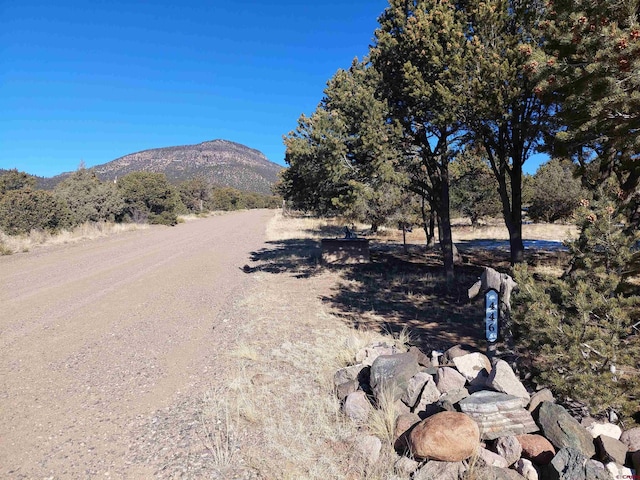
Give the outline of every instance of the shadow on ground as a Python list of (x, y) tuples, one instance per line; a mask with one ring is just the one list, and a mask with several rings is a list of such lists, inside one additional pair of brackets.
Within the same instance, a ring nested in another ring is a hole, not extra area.
[(262, 249), (251, 253), (251, 261), (257, 264), (254, 266), (245, 265), (242, 270), (247, 273), (251, 273), (259, 271), (275, 274), (286, 273), (292, 274), (297, 278), (307, 278), (320, 272), (321, 249), (319, 241), (308, 239), (291, 239), (289, 240), (274, 241), (266, 242), (268, 247)]

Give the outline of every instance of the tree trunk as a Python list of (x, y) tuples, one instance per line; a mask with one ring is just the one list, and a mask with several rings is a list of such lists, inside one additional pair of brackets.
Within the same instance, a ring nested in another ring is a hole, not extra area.
[(524, 247), (522, 235), (522, 167), (514, 165), (511, 175), (511, 210), (510, 221), (506, 222), (509, 233), (511, 260), (512, 265), (524, 262)]
[(429, 249), (433, 248), (435, 245), (435, 213), (432, 207), (428, 212), (426, 206), (426, 197), (422, 194), (421, 201), (421, 211), (423, 224), (423, 228), (425, 232), (426, 240), (426, 248)]
[(451, 283), (455, 280), (454, 263), (454, 257), (452, 235), (449, 201), (449, 190), (448, 165), (441, 165), (441, 181), (440, 196), (438, 208), (438, 224), (439, 234), (445, 272), (447, 283)]

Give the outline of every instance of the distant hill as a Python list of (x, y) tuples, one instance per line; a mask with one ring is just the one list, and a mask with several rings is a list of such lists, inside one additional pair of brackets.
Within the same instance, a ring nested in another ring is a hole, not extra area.
[[(213, 186), (227, 186), (247, 191), (270, 194), (272, 185), (276, 182), (282, 167), (270, 161), (259, 151), (234, 142), (223, 140), (213, 140), (194, 145), (189, 145), (152, 149), (126, 155), (110, 162), (89, 168), (103, 181), (112, 181), (134, 171), (143, 171), (164, 173), (170, 181), (176, 182), (197, 177), (205, 177)], [(71, 174), (65, 173), (39, 182), (43, 188), (52, 188)]]

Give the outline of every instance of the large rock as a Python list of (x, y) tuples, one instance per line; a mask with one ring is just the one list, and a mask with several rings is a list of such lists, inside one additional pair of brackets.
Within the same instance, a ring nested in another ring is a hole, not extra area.
[(549, 464), (554, 457), (556, 453), (554, 446), (545, 437), (538, 435), (525, 434), (516, 436), (516, 437), (522, 448), (522, 456), (530, 460), (537, 465), (543, 466)]
[(483, 386), (487, 379), (491, 370), (491, 364), (487, 356), (479, 352), (475, 352), (453, 358), (453, 362), (458, 371), (466, 378), (470, 385), (479, 386)]
[(600, 435), (595, 440), (595, 445), (598, 459), (604, 463), (614, 462), (623, 465), (626, 461), (628, 449), (627, 445), (614, 438), (604, 435)]
[(408, 353), (403, 353), (394, 355), (383, 355), (376, 358), (371, 367), (370, 376), (370, 385), (377, 400), (380, 404), (384, 395), (387, 400), (399, 400), (406, 390), (410, 379), (418, 372), (420, 368), (414, 356)]
[(522, 455), (522, 447), (516, 436), (509, 435), (497, 439), (494, 446), (496, 453), (503, 457), (507, 462), (507, 466), (514, 465)]
[(366, 421), (372, 409), (371, 405), (365, 392), (361, 391), (356, 391), (347, 396), (343, 405), (343, 412), (351, 419), (358, 422), (362, 422)]
[(572, 448), (561, 448), (545, 470), (545, 478), (551, 480), (612, 480), (606, 470), (599, 468), (586, 457), (577, 450)]
[(491, 440), (508, 435), (516, 435), (534, 432), (539, 430), (530, 413), (524, 409), (520, 398), (502, 393), (489, 391), (479, 391), (462, 400), (458, 404), (462, 412), (473, 418), (479, 426), (482, 440)]
[(408, 381), (406, 390), (402, 393), (401, 399), (408, 407), (412, 408), (416, 405), (427, 382), (433, 382), (433, 377), (427, 373), (423, 372), (418, 372), (412, 377)]
[(620, 437), (620, 441), (626, 445), (627, 445), (629, 451), (632, 452), (640, 451), (640, 427), (637, 427), (624, 431)]
[(435, 381), (436, 386), (441, 393), (443, 394), (464, 388), (467, 379), (455, 369), (450, 367), (440, 367), (437, 371)]
[(562, 406), (548, 402), (544, 402), (540, 405), (538, 422), (545, 437), (558, 449), (565, 448), (570, 448), (578, 450), (585, 457), (590, 458), (595, 455), (595, 448), (591, 434), (574, 419)]
[(414, 480), (458, 480), (463, 477), (466, 469), (462, 462), (437, 461), (433, 460), (428, 462), (417, 471), (412, 478)]
[(478, 426), (469, 416), (455, 412), (440, 412), (424, 420), (414, 427), (409, 435), (409, 444), (411, 453), (417, 458), (451, 462), (455, 462), (465, 460), (474, 454), (480, 445), (480, 435)]
[(497, 391), (518, 397), (522, 399), (522, 406), (524, 407), (529, 404), (530, 396), (526, 389), (507, 362), (503, 360), (498, 360), (493, 366), (487, 381), (487, 386)]

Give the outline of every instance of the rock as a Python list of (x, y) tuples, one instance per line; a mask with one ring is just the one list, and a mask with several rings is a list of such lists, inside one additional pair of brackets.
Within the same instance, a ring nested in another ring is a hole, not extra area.
[(420, 466), (420, 462), (417, 461), (405, 456), (401, 456), (395, 463), (394, 468), (397, 472), (407, 478), (411, 476)]
[(491, 466), (478, 466), (473, 469), (473, 475), (471, 478), (477, 479), (488, 480), (523, 480), (523, 477), (519, 473), (514, 470), (503, 468)]
[(368, 375), (369, 369), (367, 365), (359, 364), (339, 369), (334, 376), (334, 384), (336, 387), (349, 381), (356, 380), (361, 380), (364, 375)]
[(626, 461), (628, 449), (627, 445), (614, 438), (604, 435), (600, 435), (594, 441), (597, 454), (597, 457), (601, 462), (606, 463), (614, 462), (623, 465)]
[(488, 358), (484, 354), (477, 352), (453, 358), (453, 362), (458, 371), (464, 376), (471, 385), (479, 385), (482, 383), (483, 385), (491, 370), (491, 364)]
[(496, 453), (502, 457), (507, 461), (507, 466), (510, 466), (517, 462), (520, 458), (522, 454), (522, 447), (516, 436), (508, 435), (497, 439), (494, 445)]
[(411, 346), (408, 351), (408, 353), (412, 354), (415, 358), (417, 362), (420, 366), (427, 367), (432, 367), (432, 361), (430, 357), (425, 354), (417, 347)]
[(523, 408), (520, 398), (502, 393), (489, 391), (479, 391), (462, 400), (458, 404), (462, 412), (467, 414), (477, 422), (483, 440), (491, 440), (508, 435), (515, 435), (534, 432), (539, 430), (530, 414)]
[(522, 398), (522, 406), (525, 407), (530, 401), (530, 396), (526, 389), (507, 362), (503, 360), (499, 360), (495, 362), (487, 380), (486, 385), (494, 390), (521, 398)]
[(566, 448), (564, 447), (576, 449), (587, 458), (591, 458), (595, 453), (595, 448), (591, 434), (574, 419), (562, 406), (548, 402), (544, 402), (540, 405), (538, 422), (544, 435), (557, 449)]
[(613, 462), (609, 462), (605, 466), (606, 471), (610, 474), (611, 478), (618, 480), (619, 479), (634, 479), (634, 475), (631, 469), (621, 465), (619, 465)]
[(472, 347), (468, 346), (459, 345), (455, 345), (444, 352), (444, 353), (441, 357), (441, 365), (449, 365), (453, 364), (453, 359), (457, 357), (463, 356), (474, 352), (475, 351)]
[(469, 392), (464, 388), (458, 390), (450, 391), (440, 396), (437, 405), (444, 410), (451, 411), (458, 411), (455, 406), (457, 404), (462, 400), (469, 396)]
[(601, 435), (605, 435), (614, 439), (619, 440), (622, 433), (622, 429), (618, 426), (610, 423), (603, 423), (593, 422), (584, 428), (589, 432), (594, 439)]
[(409, 435), (409, 442), (410, 450), (414, 457), (440, 461), (455, 462), (465, 460), (475, 453), (480, 444), (480, 436), (478, 426), (470, 417), (461, 413), (453, 412), (440, 412), (422, 421), (414, 427)]
[(439, 406), (436, 403), (440, 397), (440, 393), (436, 386), (432, 376), (430, 375), (428, 380), (423, 389), (419, 400), (413, 411), (420, 414), (424, 417), (432, 415), (440, 410)]
[(362, 349), (356, 353), (355, 361), (359, 363), (370, 366), (372, 365), (376, 358), (382, 355), (394, 355), (398, 352), (395, 346), (391, 346), (385, 343), (379, 342), (368, 346)]
[(340, 401), (344, 400), (348, 395), (358, 390), (360, 385), (359, 380), (351, 380), (341, 384), (337, 386), (336, 391), (336, 395)]
[(547, 439), (540, 435), (525, 434), (516, 436), (516, 437), (522, 448), (522, 456), (530, 460), (537, 465), (543, 466), (548, 465), (555, 455), (556, 451), (552, 444)]
[(435, 381), (436, 386), (440, 393), (444, 394), (456, 390), (463, 389), (466, 383), (466, 378), (455, 369), (450, 367), (440, 367), (437, 371)]
[(432, 460), (428, 462), (417, 471), (412, 478), (414, 480), (458, 480), (463, 477), (466, 469), (462, 462), (458, 462), (438, 461)]
[(552, 393), (550, 389), (545, 388), (536, 392), (531, 396), (529, 404), (527, 408), (528, 411), (533, 414), (537, 409), (541, 403), (546, 401), (554, 403), (555, 401)]
[(357, 437), (355, 441), (355, 449), (363, 460), (369, 465), (376, 464), (379, 458), (382, 446), (381, 440), (377, 436), (367, 435), (368, 436)]
[(516, 462), (515, 466), (515, 470), (523, 477), (527, 480), (539, 480), (539, 474), (537, 470), (531, 461), (523, 458), (521, 458)]
[(401, 415), (399, 414), (411, 413), (411, 409), (403, 402), (400, 400), (398, 400), (394, 402), (394, 406), (396, 414)]
[(413, 355), (409, 353), (403, 353), (394, 355), (383, 355), (376, 358), (371, 367), (369, 383), (373, 391), (375, 397), (378, 403), (382, 403), (383, 395), (389, 399), (398, 400), (403, 394), (407, 387), (409, 381), (419, 370), (419, 366)]
[(629, 451), (632, 452), (640, 451), (640, 427), (636, 427), (629, 430), (624, 431), (621, 436), (619, 440), (627, 446)]
[(412, 427), (421, 421), (420, 417), (414, 413), (405, 413), (407, 414), (402, 414), (397, 417), (394, 430), (394, 448), (399, 452), (404, 452), (409, 448), (408, 439), (408, 435)]
[(358, 422), (362, 422), (366, 421), (372, 408), (365, 392), (361, 391), (357, 391), (348, 395), (345, 400), (343, 407), (344, 413), (351, 419)]
[(485, 448), (480, 447), (477, 452), (477, 455), (480, 462), (485, 465), (498, 467), (503, 468), (507, 468), (509, 465), (506, 459), (500, 455)]
[(413, 408), (417, 403), (426, 384), (429, 381), (433, 382), (433, 376), (423, 372), (418, 372), (408, 381), (406, 389), (400, 398), (408, 407)]
[(597, 467), (592, 463), (579, 451), (573, 448), (561, 448), (545, 470), (546, 476), (549, 480), (611, 480), (607, 471)]

